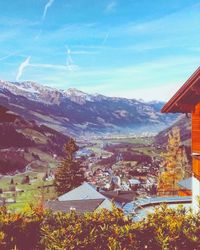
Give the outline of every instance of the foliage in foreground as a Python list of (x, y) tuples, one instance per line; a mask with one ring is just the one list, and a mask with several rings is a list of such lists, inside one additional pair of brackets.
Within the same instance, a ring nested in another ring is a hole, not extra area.
[(109, 250), (154, 249), (179, 249), (183, 250), (194, 249), (200, 249), (200, 214), (193, 215), (187, 212), (182, 208), (175, 210), (162, 206), (144, 220), (139, 222), (135, 222), (123, 215), (122, 211), (116, 208), (111, 212), (107, 210), (103, 210), (99, 212), (87, 213), (83, 215), (79, 215), (75, 213), (54, 213), (42, 209), (41, 207), (37, 208), (31, 208), (20, 214), (14, 213), (10, 213), (4, 208), (0, 208), (0, 249), (4, 250), (11, 249), (25, 250), (42, 249), (52, 250), (79, 249), (91, 250), (96, 249)]

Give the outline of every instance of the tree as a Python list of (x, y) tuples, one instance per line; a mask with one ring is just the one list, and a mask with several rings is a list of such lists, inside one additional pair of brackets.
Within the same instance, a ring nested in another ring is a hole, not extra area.
[(84, 180), (84, 175), (80, 162), (74, 158), (75, 154), (78, 150), (79, 149), (74, 140), (72, 138), (65, 144), (64, 148), (66, 152), (66, 156), (65, 158), (57, 169), (55, 175), (55, 179), (54, 183), (58, 194), (59, 195), (63, 194), (75, 188), (81, 184)]
[(30, 184), (30, 178), (27, 174), (26, 176), (24, 176), (21, 182), (21, 184)]
[(164, 159), (163, 164), (164, 170), (162, 170), (159, 176), (158, 189), (159, 192), (172, 192), (176, 193), (179, 190), (178, 183), (181, 180), (189, 177), (188, 168), (188, 161), (187, 156), (185, 151), (185, 147), (181, 145), (180, 133), (180, 129), (177, 127), (175, 127), (169, 132), (168, 137), (168, 143), (166, 148), (166, 152), (161, 155)]

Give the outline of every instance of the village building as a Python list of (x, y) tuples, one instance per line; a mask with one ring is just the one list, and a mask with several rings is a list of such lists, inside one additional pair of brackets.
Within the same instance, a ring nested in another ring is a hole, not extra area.
[(194, 211), (197, 211), (199, 207), (198, 199), (200, 195), (200, 66), (185, 83), (177, 92), (167, 103), (162, 109), (161, 112), (166, 113), (185, 113), (186, 115), (191, 114), (192, 124), (192, 206)]
[(137, 193), (137, 192), (131, 190), (129, 191), (118, 190), (115, 190), (111, 191), (102, 191), (101, 194), (102, 194), (111, 200), (115, 202), (116, 205), (117, 203), (117, 206), (122, 208), (123, 207), (128, 203), (130, 203), (135, 200), (138, 194)]
[(83, 183), (83, 184), (76, 188), (58, 197), (58, 201), (55, 202), (62, 202), (59, 204), (62, 204), (64, 202), (73, 203), (74, 201), (78, 202), (78, 201), (82, 202), (83, 205), (84, 203), (85, 200), (85, 204), (90, 203), (95, 203), (94, 199), (95, 200), (97, 200), (98, 205), (95, 210), (97, 209), (104, 208), (109, 209), (107, 210), (112, 210), (113, 204), (110, 200), (95, 189), (95, 187), (90, 184), (86, 182)]

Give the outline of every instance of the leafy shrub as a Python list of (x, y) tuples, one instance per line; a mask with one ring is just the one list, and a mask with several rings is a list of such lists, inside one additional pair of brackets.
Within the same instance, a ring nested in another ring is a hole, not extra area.
[(54, 213), (44, 210), (40, 207), (35, 208), (31, 207), (22, 214), (8, 212), (5, 208), (0, 208), (0, 249), (5, 250), (10, 249), (27, 250), (67, 250), (81, 250), (141, 250), (145, 249), (160, 250), (172, 250), (200, 249), (200, 213), (194, 214), (187, 212), (183, 207), (176, 210), (169, 208), (166, 205), (156, 209), (154, 213), (149, 215), (140, 222), (133, 222), (131, 218), (124, 216), (122, 211), (114, 207), (112, 212), (104, 209), (100, 211), (81, 215), (74, 212), (66, 213)]
[(36, 208), (32, 208), (25, 212), (20, 214), (18, 213), (12, 213), (7, 211), (5, 207), (1, 207), (0, 210), (0, 250), (16, 249), (23, 250), (28, 250), (45, 249), (40, 243), (40, 238), (41, 234), (40, 230), (41, 224), (44, 218), (45, 214), (42, 209)]

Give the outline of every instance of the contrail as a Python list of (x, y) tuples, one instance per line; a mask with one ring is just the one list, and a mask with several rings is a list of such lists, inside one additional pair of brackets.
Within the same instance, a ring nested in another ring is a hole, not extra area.
[(39, 39), (42, 33), (42, 32), (41, 28), (38, 33), (35, 37), (34, 39), (37, 40)]
[(2, 61), (12, 56), (17, 54), (17, 52), (13, 53), (12, 53), (6, 56), (0, 58), (0, 61)]
[(72, 59), (71, 54), (71, 50), (69, 49), (67, 49), (67, 62), (66, 62), (68, 70), (71, 71), (72, 71), (73, 60)]
[(110, 35), (110, 31), (109, 33), (108, 31), (102, 43), (103, 46), (107, 41)]
[(49, 8), (50, 8), (52, 4), (53, 4), (55, 0), (49, 0), (45, 6), (44, 9), (42, 19), (44, 20), (46, 16), (48, 9)]
[(22, 76), (23, 72), (25, 69), (29, 64), (30, 59), (31, 57), (30, 56), (26, 58), (26, 60), (21, 63), (18, 69), (17, 76), (16, 77), (16, 81), (19, 81), (20, 77)]

